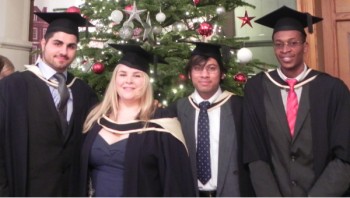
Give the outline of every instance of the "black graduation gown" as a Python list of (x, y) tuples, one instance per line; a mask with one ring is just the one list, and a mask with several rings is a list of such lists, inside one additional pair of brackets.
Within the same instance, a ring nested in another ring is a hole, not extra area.
[[(317, 180), (330, 161), (337, 158), (350, 164), (350, 99), (349, 90), (343, 82), (336, 78), (331, 77), (330, 75), (312, 70), (305, 79), (315, 75), (319, 75), (315, 79), (308, 83), (309, 87), (310, 115), (311, 120), (312, 152), (314, 158), (313, 165), (313, 169)], [(249, 79), (245, 86), (244, 103), (244, 147), (243, 151), (244, 162), (248, 163), (261, 160), (271, 164), (271, 159), (268, 127), (266, 121), (266, 111), (263, 98), (266, 90), (264, 86), (264, 82), (269, 80), (263, 72)], [(281, 84), (287, 85), (278, 75), (276, 71), (269, 72), (274, 80)]]
[[(17, 72), (7, 78), (0, 81), (0, 196), (74, 196), (78, 195), (78, 182), (80, 146), (82, 138), (82, 126), (86, 116), (92, 106), (97, 103), (97, 96), (87, 84), (78, 79), (74, 83), (70, 88), (73, 96), (73, 110), (69, 126), (68, 136), (64, 137), (62, 133), (58, 114), (48, 86), (34, 74), (28, 71)], [(68, 74), (68, 84), (73, 78), (72, 74)]]
[[(220, 146), (221, 152), (237, 152), (237, 160), (234, 162), (238, 164), (239, 179), (239, 188), (241, 197), (251, 197), (255, 196), (255, 194), (249, 176), (248, 167), (243, 164), (242, 150), (243, 148), (243, 130), (242, 126), (243, 106), (243, 99), (241, 96), (233, 95), (219, 108), (225, 108), (229, 107), (232, 114), (233, 118), (230, 123), (234, 122), (236, 137), (237, 135), (237, 150), (231, 151), (224, 150), (222, 146), (225, 141), (221, 142)], [(194, 117), (195, 113), (195, 109), (190, 108), (190, 110), (186, 109), (188, 106), (183, 105), (188, 103), (189, 107), (190, 105), (189, 98), (183, 98), (168, 106), (163, 112), (168, 115), (172, 117), (179, 117), (182, 127), (185, 128), (188, 126), (182, 121), (189, 118), (186, 115), (181, 118), (179, 116), (185, 113), (191, 112)], [(232, 188), (232, 182), (223, 182), (217, 186), (223, 189), (227, 189)], [(225, 193), (220, 195), (218, 196), (230, 196), (230, 190), (226, 190), (219, 193)], [(197, 173), (193, 172), (193, 179), (196, 184), (198, 182)], [(232, 162), (228, 161), (230, 159), (223, 158), (219, 160), (225, 160), (229, 166), (232, 166)], [(233, 181), (227, 178), (233, 177), (226, 175), (223, 181)], [(223, 163), (219, 163), (219, 169), (224, 168)], [(225, 123), (220, 123), (221, 127), (226, 127)], [(198, 192), (198, 185), (196, 185), (197, 196), (199, 196)], [(195, 154), (192, 156), (194, 162), (196, 157)], [(185, 134), (185, 139), (191, 143), (191, 140), (187, 139)], [(226, 166), (227, 170), (231, 170), (232, 167), (228, 168)], [(191, 132), (184, 129), (183, 132)], [(189, 148), (194, 145), (188, 145)], [(193, 148), (194, 152), (197, 148)], [(219, 153), (219, 157), (223, 155)], [(219, 100), (215, 102), (220, 103)], [(223, 122), (224, 119), (220, 120)], [(182, 111), (182, 113), (178, 112)], [(194, 169), (192, 166), (192, 170)]]
[[(165, 132), (152, 131), (148, 131), (143, 133), (130, 133), (126, 147), (124, 166), (124, 189), (123, 196), (141, 197), (150, 196), (154, 197), (167, 196), (177, 196), (182, 197), (195, 196), (194, 185), (192, 178), (189, 158), (184, 144), (169, 133)], [(81, 192), (80, 196), (88, 196), (88, 183), (89, 173), (88, 166), (90, 151), (93, 143), (102, 126), (96, 124), (87, 134), (82, 148), (81, 171), (81, 184), (85, 184), (80, 187)]]

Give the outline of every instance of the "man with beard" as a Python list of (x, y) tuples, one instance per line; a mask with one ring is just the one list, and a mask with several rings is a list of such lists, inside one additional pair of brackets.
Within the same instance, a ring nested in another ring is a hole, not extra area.
[(79, 155), (82, 136), (82, 125), (89, 110), (97, 101), (97, 96), (87, 84), (66, 71), (75, 58), (79, 39), (78, 26), (90, 25), (79, 13), (35, 13), (41, 18), (50, 24), (41, 42), (42, 54), (36, 65), (26, 66), (26, 70), (22, 72), (17, 72), (0, 81), (0, 196), (43, 196), (47, 197), (54, 196), (76, 196), (78, 192)]

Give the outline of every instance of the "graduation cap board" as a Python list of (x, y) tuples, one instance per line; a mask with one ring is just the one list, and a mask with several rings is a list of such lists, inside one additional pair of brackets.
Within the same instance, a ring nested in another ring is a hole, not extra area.
[(198, 55), (205, 56), (213, 58), (219, 63), (221, 69), (222, 67), (223, 69), (223, 64), (222, 57), (220, 49), (221, 49), (221, 45), (217, 44), (200, 42), (188, 42), (196, 45), (195, 49), (192, 51), (191, 56)]
[[(154, 55), (141, 48), (141, 46), (136, 44), (108, 44), (112, 47), (120, 51), (122, 51), (123, 55), (119, 61), (119, 64), (123, 64), (129, 67), (140, 70), (148, 74), (149, 72), (149, 64), (154, 62)], [(157, 63), (167, 63), (162, 59), (158, 59)]]
[(315, 23), (322, 21), (322, 18), (310, 15), (310, 14), (306, 12), (304, 13), (297, 11), (286, 6), (282, 6), (282, 7), (254, 21), (257, 23), (274, 29), (273, 34), (274, 34), (279, 31), (288, 30), (296, 30), (301, 32), (306, 35), (304, 28), (308, 27), (308, 32), (311, 33), (313, 32), (313, 27), (311, 26)]
[(50, 12), (42, 13), (44, 12), (40, 13), (35, 13), (36, 15), (48, 23), (49, 23), (49, 25), (47, 29), (46, 34), (54, 32), (58, 32), (60, 31), (77, 36), (77, 37), (79, 41), (79, 34), (78, 27), (91, 27), (95, 26), (93, 25), (84, 18), (78, 13), (67, 12), (63, 13)]

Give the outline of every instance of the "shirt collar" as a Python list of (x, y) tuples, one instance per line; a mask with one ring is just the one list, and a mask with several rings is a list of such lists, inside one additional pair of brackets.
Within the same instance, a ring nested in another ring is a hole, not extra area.
[(222, 94), (222, 90), (221, 87), (219, 87), (215, 94), (207, 100), (204, 100), (199, 94), (197, 90), (195, 90), (191, 97), (192, 97), (192, 98), (196, 104), (198, 104), (204, 101), (209, 101), (212, 105), (216, 99)]
[[(305, 76), (306, 78), (307, 72), (307, 67), (305, 63), (304, 62), (304, 67), (303, 72), (302, 72), (295, 78), (293, 79), (295, 79), (299, 82), (303, 80), (304, 80)], [(277, 72), (280, 77), (283, 81), (286, 81), (287, 79), (291, 79), (289, 78), (283, 74), (280, 68), (281, 67), (277, 68)]]
[[(45, 63), (42, 59), (41, 59), (37, 61), (36, 66), (37, 64), (39, 68), (42, 73), (43, 76), (48, 80), (52, 78), (57, 72), (57, 71), (52, 68)], [(67, 80), (67, 71), (62, 72)]]

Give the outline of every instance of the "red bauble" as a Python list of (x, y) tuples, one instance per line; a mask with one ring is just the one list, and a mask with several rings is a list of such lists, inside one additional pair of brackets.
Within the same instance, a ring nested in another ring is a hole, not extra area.
[(213, 32), (213, 28), (212, 24), (211, 24), (207, 22), (204, 22), (200, 24), (198, 29), (197, 30), (198, 33), (203, 36), (210, 36)]
[(200, 2), (200, 0), (193, 0), (195, 6), (197, 6)]
[(93, 64), (92, 68), (91, 68), (94, 73), (96, 74), (100, 74), (104, 72), (105, 68), (104, 64), (100, 62), (97, 62)]
[(124, 10), (131, 11), (133, 10), (133, 5), (129, 5), (125, 6)]
[(72, 6), (68, 8), (67, 7), (66, 12), (71, 13), (79, 13), (80, 14), (81, 13), (80, 8), (79, 8), (75, 6)]
[(183, 82), (187, 80), (187, 79), (186, 75), (182, 74), (179, 74), (179, 80)]
[(233, 76), (233, 79), (237, 82), (241, 84), (242, 84), (246, 83), (247, 79), (247, 77), (244, 73), (240, 72), (237, 73), (237, 74)]

